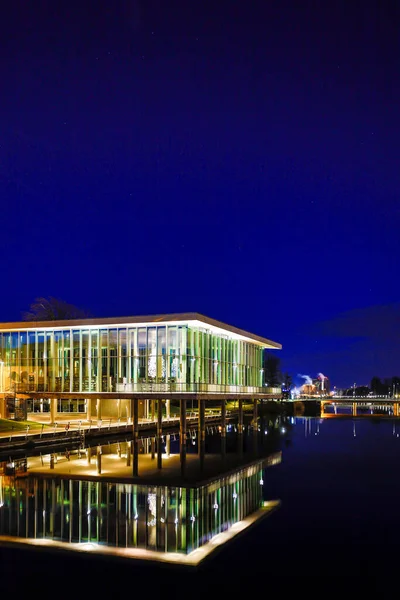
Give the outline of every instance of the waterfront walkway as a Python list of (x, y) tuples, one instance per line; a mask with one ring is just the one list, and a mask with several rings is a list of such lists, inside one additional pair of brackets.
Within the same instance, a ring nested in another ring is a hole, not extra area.
[[(50, 426), (43, 425), (31, 428), (27, 425), (26, 430), (6, 431), (0, 432), (0, 457), (12, 451), (22, 452), (35, 449), (42, 452), (51, 447), (86, 445), (98, 445), (99, 440), (121, 438), (131, 439), (133, 435), (133, 424), (128, 420), (115, 420), (109, 419), (101, 421), (85, 420), (67, 421)], [(167, 436), (169, 440), (174, 440), (177, 435), (179, 436), (180, 419), (175, 417), (162, 420), (162, 431), (158, 432), (156, 420), (144, 419), (139, 420), (137, 434), (139, 439), (156, 439), (160, 434), (160, 441)], [(196, 439), (199, 422), (197, 415), (189, 415), (187, 419), (186, 439)], [(205, 416), (205, 432), (210, 433), (218, 432), (221, 415), (211, 414)], [(226, 421), (230, 420), (231, 417), (227, 416)]]

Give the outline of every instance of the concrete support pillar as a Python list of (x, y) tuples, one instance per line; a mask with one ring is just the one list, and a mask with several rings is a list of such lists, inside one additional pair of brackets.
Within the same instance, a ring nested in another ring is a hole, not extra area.
[(126, 442), (126, 466), (128, 466), (128, 468), (131, 464), (131, 444), (130, 442)]
[(91, 458), (92, 454), (91, 449), (89, 446), (87, 449), (87, 462), (89, 466), (91, 463)]
[(181, 472), (183, 476), (186, 472), (186, 437), (187, 433), (186, 412), (186, 399), (181, 399), (180, 402), (180, 454)]
[(97, 448), (96, 462), (97, 466), (97, 473), (100, 474), (101, 474), (101, 456), (102, 456), (101, 452), (101, 448), (99, 445)]
[(158, 401), (157, 414), (157, 468), (160, 469), (162, 468), (162, 424), (163, 404), (163, 400), (159, 399)]
[(239, 397), (238, 404), (238, 451), (241, 456), (243, 453), (243, 399)]
[(129, 423), (132, 424), (133, 424), (133, 412), (134, 408), (133, 399), (131, 399), (130, 403), (129, 416), (130, 419)]
[[(150, 410), (149, 417), (151, 421), (155, 421), (155, 401), (156, 400), (152, 399), (149, 402), (150, 406)], [(155, 459), (156, 445), (156, 441), (154, 437), (153, 436), (150, 440), (151, 450), (151, 459), (153, 460)]]
[(255, 431), (258, 431), (258, 401), (259, 400), (255, 399), (253, 401), (253, 426)]
[(90, 420), (92, 415), (92, 398), (87, 398), (86, 401), (86, 416), (87, 420)]
[(98, 398), (96, 401), (96, 405), (97, 419), (100, 420), (101, 420), (102, 416), (101, 411), (101, 399)]
[(199, 399), (198, 404), (198, 411), (199, 415), (198, 420), (198, 451), (200, 459), (200, 467), (202, 468), (204, 467), (205, 453), (205, 399)]
[[(171, 437), (172, 436), (168, 435), (166, 437), (166, 456), (170, 457), (170, 447)], [(166, 409), (166, 419), (169, 420), (171, 416), (170, 409), (170, 405), (171, 401), (169, 399), (165, 401)]]
[(139, 446), (138, 420), (138, 399), (136, 398), (132, 399), (133, 409), (133, 439), (132, 443), (133, 465), (133, 469), (132, 473), (135, 478), (139, 475), (138, 470)]
[[(161, 518), (160, 516), (162, 513), (161, 493), (162, 491), (159, 486), (156, 489), (156, 514), (157, 516), (155, 528), (156, 528), (156, 547), (160, 549), (161, 543), (161, 529), (162, 527), (161, 522)], [(164, 543), (165, 545), (165, 540)]]
[[(0, 418), (5, 418), (5, 399), (4, 397), (0, 397)], [(0, 384), (1, 386), (1, 382), (0, 380)]]
[(256, 454), (257, 452), (258, 430), (258, 403), (257, 399), (254, 399), (253, 402), (253, 453)]
[(50, 457), (50, 469), (54, 469), (55, 459), (54, 454), (51, 454)]
[(57, 406), (57, 399), (55, 398), (51, 398), (50, 401), (50, 423), (53, 424), (56, 422)]
[(241, 434), (243, 433), (243, 399), (241, 398), (239, 398), (238, 403), (238, 433)]
[(226, 401), (224, 398), (221, 402), (221, 454), (224, 459), (226, 455)]

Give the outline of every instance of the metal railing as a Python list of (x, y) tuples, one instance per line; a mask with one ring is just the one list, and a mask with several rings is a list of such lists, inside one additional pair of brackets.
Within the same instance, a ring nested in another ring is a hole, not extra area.
[(162, 392), (173, 393), (203, 393), (238, 394), (281, 394), (281, 388), (269, 387), (230, 385), (203, 383), (158, 383), (144, 382), (142, 383), (113, 383), (111, 390), (93, 390), (89, 391), (85, 390), (80, 391), (76, 389), (72, 391), (66, 390), (63, 392), (59, 389), (50, 389), (45, 390), (43, 384), (19, 383), (15, 384), (7, 391), (12, 393), (19, 392), (23, 393), (36, 392), (52, 392), (69, 393), (73, 394), (73, 392), (94, 394), (98, 392), (101, 393), (158, 393)]
[(199, 383), (128, 383), (126, 384), (116, 384), (116, 392), (127, 393), (143, 392), (154, 393), (166, 392), (173, 393), (195, 393), (248, 394), (250, 393), (281, 394), (281, 388), (274, 388), (254, 386), (225, 385), (221, 384)]

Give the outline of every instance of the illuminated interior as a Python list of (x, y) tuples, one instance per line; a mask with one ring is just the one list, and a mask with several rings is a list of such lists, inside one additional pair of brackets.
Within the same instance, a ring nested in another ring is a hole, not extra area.
[(237, 386), (250, 389), (261, 388), (264, 383), (263, 368), (263, 350), (267, 347), (279, 348), (280, 345), (236, 329), (202, 322), (198, 319), (191, 319), (186, 322), (176, 319), (170, 322), (139, 323), (118, 325), (93, 324), (93, 319), (75, 326), (61, 326), (50, 323), (40, 327), (29, 327), (21, 323), (7, 329), (7, 324), (0, 326), (0, 391), (4, 392), (8, 390), (40, 392), (128, 392), (141, 391), (145, 384), (163, 384), (179, 391), (194, 390), (196, 385), (207, 386)]

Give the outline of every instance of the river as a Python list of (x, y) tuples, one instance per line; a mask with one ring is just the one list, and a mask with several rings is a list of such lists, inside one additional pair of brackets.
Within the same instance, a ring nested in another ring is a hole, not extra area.
[(400, 457), (400, 421), (395, 418), (359, 417), (324, 418), (290, 418), (281, 423), (279, 439), (274, 450), (281, 451), (281, 461), (261, 471), (262, 483), (261, 493), (264, 500), (281, 500), (280, 508), (229, 543), (194, 570), (187, 567), (124, 561), (111, 557), (102, 558), (85, 555), (67, 555), (40, 549), (0, 548), (0, 565), (4, 583), (22, 591), (34, 589), (60, 597), (81, 597), (85, 590), (102, 597), (122, 593), (131, 588), (151, 595), (156, 592), (193, 597), (197, 592), (231, 594), (256, 590), (263, 596), (281, 589), (284, 597), (291, 590), (301, 592), (300, 581), (306, 578), (310, 586), (305, 596), (326, 595), (336, 587), (382, 598), (390, 587), (392, 577), (396, 574), (399, 530), (400, 484), (397, 471)]

